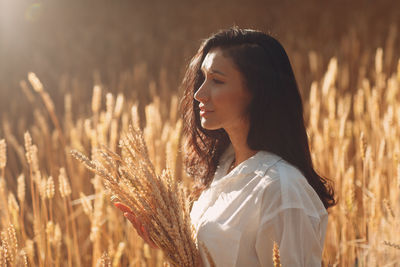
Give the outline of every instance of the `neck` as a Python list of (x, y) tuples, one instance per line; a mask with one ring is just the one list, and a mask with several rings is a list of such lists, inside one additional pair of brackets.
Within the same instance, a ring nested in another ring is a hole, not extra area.
[(239, 127), (225, 128), (225, 129), (229, 136), (231, 142), (234, 149), (235, 155), (234, 162), (232, 168), (233, 168), (250, 157), (254, 155), (259, 151), (257, 150), (250, 149), (247, 143), (248, 127), (243, 127), (243, 124)]

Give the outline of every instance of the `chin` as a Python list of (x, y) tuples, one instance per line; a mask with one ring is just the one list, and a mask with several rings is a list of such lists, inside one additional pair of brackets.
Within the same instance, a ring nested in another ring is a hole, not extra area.
[(204, 129), (211, 130), (216, 130), (221, 128), (220, 125), (212, 123), (212, 122), (203, 121), (202, 123), (201, 121), (201, 125)]

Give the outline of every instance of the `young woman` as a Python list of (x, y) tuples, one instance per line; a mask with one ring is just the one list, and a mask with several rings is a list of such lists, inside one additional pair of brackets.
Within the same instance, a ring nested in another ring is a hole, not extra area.
[[(303, 106), (297, 84), (287, 55), (281, 44), (271, 36), (261, 31), (233, 27), (216, 33), (204, 40), (195, 56), (191, 60), (182, 83), (184, 94), (181, 103), (184, 125), (185, 149), (185, 164), (187, 173), (197, 180), (198, 199), (192, 204), (191, 219), (197, 231), (198, 239), (204, 242), (218, 267), (227, 266), (273, 266), (272, 255), (274, 241), (279, 247), (282, 266), (320, 266), (328, 218), (327, 209), (336, 204), (332, 186), (327, 179), (319, 176), (313, 168), (303, 116)], [(125, 212), (139, 233), (154, 248), (154, 243), (149, 239), (145, 227), (135, 219), (134, 213)], [(202, 262), (207, 263), (205, 253), (201, 249)]]

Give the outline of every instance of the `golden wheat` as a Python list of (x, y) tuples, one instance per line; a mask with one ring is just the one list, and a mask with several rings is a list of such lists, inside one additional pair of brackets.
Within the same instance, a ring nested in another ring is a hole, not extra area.
[[(117, 154), (126, 159), (131, 152), (118, 146), (121, 133), (128, 130), (131, 123), (134, 129), (143, 129), (143, 138), (148, 150), (148, 159), (154, 164), (153, 168), (135, 171), (138, 177), (145, 171), (156, 174), (161, 178), (153, 184), (139, 183), (135, 184), (142, 198), (150, 191), (145, 188), (160, 188), (149, 192), (161, 199), (165, 192), (161, 190), (161, 180), (169, 178), (173, 188), (177, 182), (190, 187), (191, 181), (183, 170), (181, 144), (182, 121), (178, 119), (177, 96), (166, 99), (157, 94), (155, 82), (145, 89), (150, 89), (153, 96), (150, 102), (142, 97), (131, 99), (106, 91), (97, 78), (94, 84), (92, 102), (85, 104), (71, 92), (66, 93), (64, 101), (64, 115), (61, 109), (62, 103), (53, 102), (37, 76), (31, 73), (26, 80), (19, 83), (32, 106), (34, 125), (26, 125), (23, 119), (2, 118), (2, 135), (0, 139), (0, 230), (1, 234), (0, 255), (0, 266), (96, 266), (99, 261), (101, 265), (124, 266), (163, 266), (165, 259), (161, 251), (150, 249), (134, 231), (131, 226), (111, 204), (100, 176), (89, 172), (65, 152), (74, 149), (84, 152), (93, 160), (109, 164), (107, 171), (113, 175), (120, 170), (111, 167), (115, 158), (108, 158), (98, 150), (103, 144), (110, 149), (110, 155)], [(310, 83), (310, 94), (305, 103), (305, 116), (313, 163), (320, 173), (334, 179), (339, 204), (330, 211), (329, 220), (323, 255), (323, 266), (348, 266), (373, 264), (381, 266), (398, 264), (399, 227), (400, 151), (400, 60), (392, 61), (397, 64), (394, 74), (387, 71), (391, 52), (385, 48), (366, 53), (365, 57), (375, 61), (370, 72), (367, 63), (359, 66), (359, 81), (352, 92), (348, 86), (349, 62), (330, 58), (327, 70), (322, 69), (322, 56), (314, 51), (309, 54), (311, 72), (326, 73)], [(170, 222), (169, 227), (177, 236), (182, 234), (175, 228), (188, 222), (188, 218), (178, 218), (160, 218), (159, 224)], [(127, 73), (125, 79), (132, 80), (147, 76), (144, 65), (137, 65), (132, 77)], [(132, 204), (132, 209), (153, 213), (151, 202), (140, 202), (138, 197), (134, 199), (140, 206)], [(76, 105), (86, 105), (91, 114), (79, 114), (73, 109)], [(188, 255), (193, 248), (185, 247), (171, 241), (168, 246), (173, 246)], [(34, 93), (38, 94), (44, 106), (36, 105)], [(153, 226), (151, 231), (161, 233), (160, 227)], [(183, 203), (179, 197), (175, 202), (175, 208)], [(131, 199), (132, 192), (120, 191), (127, 195)], [(166, 205), (158, 207), (160, 212), (166, 209)], [(189, 257), (182, 257), (182, 261), (191, 261)], [(167, 246), (166, 242), (159, 241), (159, 245)], [(88, 89), (76, 84), (79, 90)], [(170, 173), (161, 170), (170, 168)]]
[(282, 266), (280, 262), (280, 257), (279, 248), (276, 242), (274, 240), (273, 247), (273, 259), (274, 267), (280, 267)]
[(77, 151), (71, 153), (88, 168), (103, 178), (105, 186), (111, 194), (113, 200), (120, 201), (128, 205), (135, 215), (149, 227), (150, 237), (158, 247), (162, 249), (167, 258), (173, 266), (198, 266), (199, 254), (189, 215), (189, 207), (191, 203), (187, 203), (188, 196), (182, 185), (172, 178), (168, 169), (164, 170), (161, 175), (157, 175), (155, 168), (149, 158), (147, 148), (141, 131), (130, 126), (127, 135), (120, 140), (121, 156), (108, 149), (97, 151), (101, 160), (93, 161)]

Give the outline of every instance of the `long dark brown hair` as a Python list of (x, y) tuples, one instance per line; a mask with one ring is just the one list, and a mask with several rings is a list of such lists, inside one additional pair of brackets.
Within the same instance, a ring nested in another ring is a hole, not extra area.
[(331, 181), (317, 174), (313, 167), (303, 115), (303, 104), (289, 59), (283, 47), (275, 38), (261, 31), (249, 29), (242, 29), (235, 26), (222, 30), (213, 34), (202, 42), (200, 47), (189, 63), (180, 88), (184, 91), (180, 106), (181, 112), (184, 124), (183, 128), (184, 144), (184, 163), (187, 173), (195, 179), (199, 193), (210, 184), (222, 154), (231, 142), (225, 129), (211, 130), (204, 129), (201, 125), (199, 114), (199, 102), (194, 99), (194, 94), (203, 83), (204, 77), (200, 69), (202, 62), (209, 51), (213, 48), (221, 48), (225, 56), (232, 59), (236, 67), (243, 75), (246, 86), (253, 96), (248, 108), (250, 125), (247, 141), (249, 148), (255, 150), (266, 150), (279, 156), (299, 169), (319, 196), (326, 209), (337, 204)]

